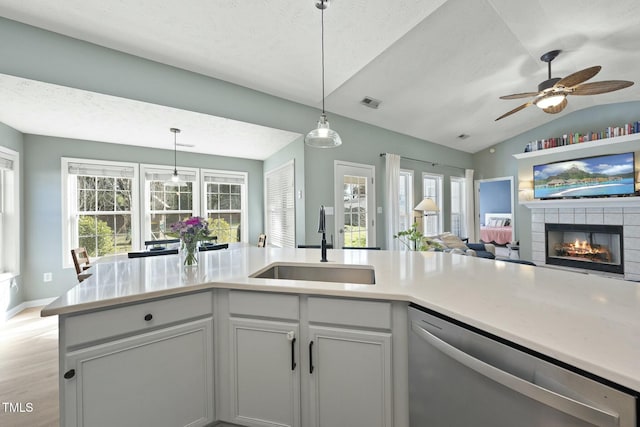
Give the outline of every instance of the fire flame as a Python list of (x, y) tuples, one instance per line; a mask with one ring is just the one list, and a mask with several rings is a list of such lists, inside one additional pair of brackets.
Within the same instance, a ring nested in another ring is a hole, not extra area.
[(585, 249), (591, 249), (590, 244), (589, 246), (586, 240), (581, 242), (580, 241), (576, 239), (575, 243), (573, 245), (574, 248)]

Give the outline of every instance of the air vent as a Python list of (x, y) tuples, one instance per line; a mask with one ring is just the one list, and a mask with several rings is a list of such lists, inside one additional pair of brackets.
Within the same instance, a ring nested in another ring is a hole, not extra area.
[(373, 109), (378, 109), (379, 105), (380, 105), (381, 101), (367, 96), (363, 98), (360, 102), (360, 104)]
[(463, 133), (463, 134), (458, 135), (457, 138), (462, 140), (466, 139), (470, 137), (470, 135), (466, 134)]

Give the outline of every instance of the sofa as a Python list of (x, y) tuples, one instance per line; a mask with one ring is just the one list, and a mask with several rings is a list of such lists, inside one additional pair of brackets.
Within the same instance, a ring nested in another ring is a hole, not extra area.
[(464, 241), (459, 237), (449, 232), (445, 232), (434, 236), (425, 237), (425, 244), (435, 251), (442, 251), (454, 254), (460, 254), (464, 255), (490, 259), (495, 259), (495, 245), (487, 243), (468, 243)]

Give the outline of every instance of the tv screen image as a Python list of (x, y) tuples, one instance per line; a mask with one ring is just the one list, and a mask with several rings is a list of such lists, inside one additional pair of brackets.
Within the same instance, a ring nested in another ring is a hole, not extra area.
[(634, 152), (619, 154), (607, 155), (584, 158), (533, 166), (534, 186), (534, 197), (540, 199), (583, 197), (591, 197), (629, 195), (635, 193), (634, 166)]

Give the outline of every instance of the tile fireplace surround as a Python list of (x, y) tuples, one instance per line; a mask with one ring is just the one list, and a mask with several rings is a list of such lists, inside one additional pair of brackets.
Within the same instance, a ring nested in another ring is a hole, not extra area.
[[(524, 204), (531, 209), (531, 222), (532, 261), (538, 265), (545, 265), (545, 223), (575, 224), (596, 224), (623, 225), (624, 267), (624, 280), (640, 281), (640, 198), (632, 197), (633, 198), (584, 199), (549, 201), (537, 201)], [(612, 275), (609, 273), (596, 273), (589, 271), (595, 274)], [(615, 278), (621, 275), (614, 275)]]

